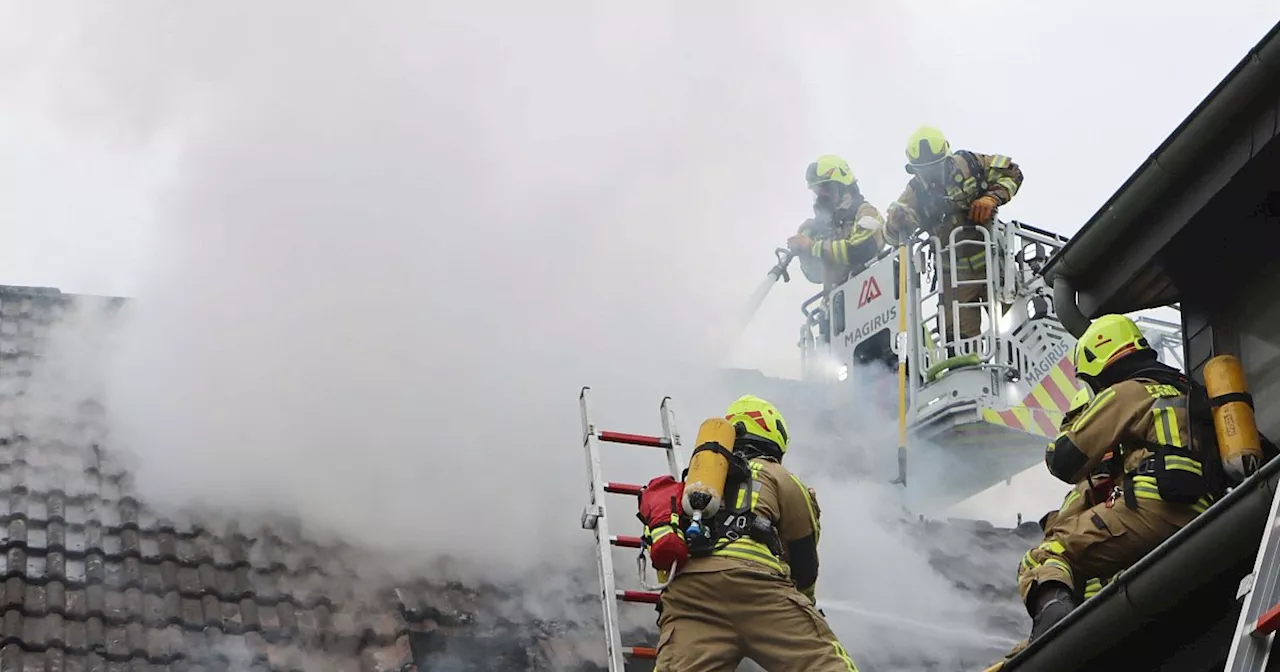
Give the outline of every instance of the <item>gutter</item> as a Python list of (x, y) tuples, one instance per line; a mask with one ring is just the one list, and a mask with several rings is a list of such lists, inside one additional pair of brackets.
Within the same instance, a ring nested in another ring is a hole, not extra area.
[(1162, 613), (1178, 604), (1185, 595), (1220, 577), (1221, 573), (1242, 559), (1257, 553), (1280, 476), (1280, 459), (1273, 459), (1259, 471), (1130, 568), (1004, 665), (1002, 672), (1023, 669), (1036, 672), (1079, 672), (1077, 661), (1091, 658), (1118, 645), (1122, 640)]
[[(1141, 165), (1048, 263), (1040, 273), (1055, 289), (1055, 307), (1060, 317), (1074, 310), (1079, 313), (1072, 287), (1059, 287), (1056, 279), (1065, 276), (1077, 280), (1088, 271), (1109, 248), (1134, 235), (1170, 188), (1197, 170), (1207, 149), (1224, 132), (1233, 127), (1238, 118), (1262, 94), (1273, 94), (1280, 79), (1280, 23), (1276, 24)], [(1072, 326), (1067, 328), (1078, 337)]]

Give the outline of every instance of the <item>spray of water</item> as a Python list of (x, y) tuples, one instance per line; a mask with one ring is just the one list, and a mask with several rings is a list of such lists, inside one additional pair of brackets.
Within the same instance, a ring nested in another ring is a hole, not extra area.
[(846, 613), (854, 615), (874, 626), (879, 626), (905, 629), (927, 636), (940, 636), (968, 644), (980, 642), (1002, 647), (1011, 647), (1017, 640), (1005, 637), (995, 636), (983, 631), (970, 628), (948, 627), (917, 619), (868, 610), (848, 601), (834, 600), (824, 600), (817, 606), (825, 612)]

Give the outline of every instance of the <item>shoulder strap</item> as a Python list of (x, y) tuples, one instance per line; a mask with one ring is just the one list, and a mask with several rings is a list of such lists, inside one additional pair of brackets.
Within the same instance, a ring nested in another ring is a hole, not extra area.
[(977, 182), (980, 192), (985, 193), (989, 187), (986, 177), (986, 171), (984, 166), (974, 153), (968, 150), (957, 150), (955, 153), (960, 156), (966, 161), (970, 174)]
[(1197, 381), (1170, 367), (1159, 366), (1141, 371), (1140, 375), (1174, 387), (1187, 396), (1186, 406), (1192, 451), (1198, 455), (1209, 492), (1213, 497), (1219, 497), (1226, 491), (1229, 481), (1220, 456), (1212, 413), (1213, 405), (1206, 388)]

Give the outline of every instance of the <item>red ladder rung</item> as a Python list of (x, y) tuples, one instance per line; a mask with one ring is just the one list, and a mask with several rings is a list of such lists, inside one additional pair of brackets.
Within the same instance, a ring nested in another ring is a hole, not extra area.
[(611, 537), (610, 541), (614, 546), (630, 548), (642, 548), (642, 540), (639, 536), (616, 535)]
[(624, 654), (628, 655), (634, 658), (639, 659), (655, 660), (657, 656), (657, 649), (652, 647), (638, 646), (624, 648)]
[(1273, 633), (1280, 629), (1280, 604), (1277, 604), (1259, 617), (1256, 623), (1253, 635), (1262, 637)]
[(644, 486), (639, 485), (610, 482), (604, 488), (607, 493), (624, 494), (638, 496), (642, 494)]
[(667, 448), (671, 447), (671, 441), (664, 437), (660, 437), (609, 431), (600, 431), (598, 437), (601, 441), (661, 448)]
[(660, 593), (653, 592), (626, 590), (620, 590), (616, 592), (617, 598), (625, 602), (640, 603), (658, 604), (660, 600)]

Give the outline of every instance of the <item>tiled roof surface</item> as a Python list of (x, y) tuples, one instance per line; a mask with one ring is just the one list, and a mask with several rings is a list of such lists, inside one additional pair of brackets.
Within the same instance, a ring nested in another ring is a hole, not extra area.
[[(359, 575), (360, 555), (355, 549), (316, 543), (299, 535), (295, 524), (240, 530), (234, 524), (168, 520), (158, 516), (131, 489), (128, 475), (101, 445), (101, 407), (88, 400), (69, 399), (60, 390), (34, 389), (46, 382), (35, 376), (51, 329), (73, 298), (47, 289), (0, 287), (0, 582), (0, 671), (31, 672), (228, 670), (369, 671), (414, 670), (574, 670), (583, 656), (575, 639), (550, 624), (512, 614), (507, 595), (497, 588), (398, 583)], [(61, 416), (51, 417), (40, 394), (58, 396)], [(421, 667), (413, 667), (411, 640), (419, 647)]]
[(921, 535), (927, 535), (930, 565), (959, 589), (975, 596), (985, 607), (981, 622), (967, 624), (989, 635), (1017, 640), (1025, 637), (1029, 630), (1030, 620), (1019, 596), (1016, 577), (1017, 566), (1027, 551), (1042, 540), (1042, 531), (1036, 522), (1024, 523), (1015, 529), (995, 527), (983, 521), (931, 521), (922, 526)]
[[(102, 444), (100, 406), (87, 399), (61, 398), (55, 418), (31, 398), (51, 391), (33, 389), (46, 337), (72, 297), (53, 290), (0, 287), (0, 616), (0, 671), (34, 672), (227, 670), (370, 671), (559, 670), (584, 672), (604, 669), (592, 661), (603, 654), (600, 628), (547, 622), (520, 611), (518, 598), (497, 587), (398, 582), (361, 575), (360, 551), (307, 539), (286, 521), (268, 528), (248, 528), (186, 516), (181, 520), (164, 519), (138, 498), (123, 467)], [(1022, 631), (1012, 568), (1031, 542), (1006, 530), (920, 522), (915, 538), (930, 555), (932, 565), (962, 588), (990, 597), (993, 609), (983, 628), (1018, 638)], [(864, 672), (950, 668), (905, 652), (861, 652)], [(628, 644), (651, 643), (652, 610), (636, 606), (635, 622), (648, 627), (627, 633)], [(594, 608), (596, 577), (588, 566), (576, 584), (589, 613)], [(980, 649), (972, 664), (988, 663)]]

